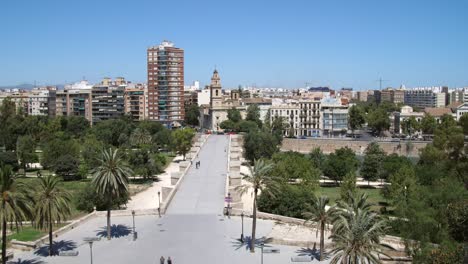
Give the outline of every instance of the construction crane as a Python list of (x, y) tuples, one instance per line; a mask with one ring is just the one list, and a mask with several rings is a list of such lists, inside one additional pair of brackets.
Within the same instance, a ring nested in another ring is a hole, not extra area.
[(383, 80), (382, 78), (378, 78), (380, 79), (375, 81), (379, 82), (379, 85), (380, 89), (378, 90), (382, 90), (382, 84), (383, 82), (387, 82), (390, 80)]

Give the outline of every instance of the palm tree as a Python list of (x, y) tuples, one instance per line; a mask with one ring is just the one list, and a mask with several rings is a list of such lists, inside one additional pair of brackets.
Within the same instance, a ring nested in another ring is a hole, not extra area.
[(92, 184), (99, 195), (107, 199), (107, 237), (109, 241), (111, 238), (111, 222), (110, 222), (112, 203), (113, 199), (121, 197), (128, 193), (128, 179), (133, 172), (124, 162), (117, 149), (113, 150), (111, 148), (103, 151), (99, 160), (100, 165), (94, 170)]
[(308, 211), (304, 212), (303, 215), (306, 219), (305, 225), (310, 222), (315, 222), (317, 226), (317, 234), (320, 229), (320, 261), (324, 260), (323, 259), (324, 245), (324, 237), (325, 227), (331, 222), (332, 216), (332, 210), (327, 211), (326, 207), (329, 202), (329, 198), (325, 196), (318, 197), (320, 198), (315, 198), (312, 204), (305, 205), (308, 207)]
[(261, 160), (254, 160), (254, 166), (248, 165), (249, 174), (242, 174), (244, 180), (250, 183), (246, 184), (236, 187), (236, 191), (238, 191), (241, 195), (247, 192), (251, 188), (253, 188), (254, 197), (253, 202), (253, 215), (252, 234), (250, 243), (250, 251), (253, 252), (255, 251), (255, 244), (256, 222), (257, 203), (257, 199), (258, 191), (267, 192), (273, 195), (273, 192), (277, 190), (278, 186), (277, 182), (270, 176), (267, 174), (273, 169), (273, 164), (265, 161), (261, 159)]
[(383, 247), (388, 247), (387, 245), (381, 244), (380, 239), (385, 233), (386, 228), (386, 221), (382, 219), (379, 215), (370, 211), (371, 204), (367, 202), (367, 195), (363, 194), (359, 197), (350, 199), (348, 203), (339, 202), (335, 211), (334, 209), (333, 228), (331, 237), (334, 243), (334, 248), (330, 254), (336, 254), (331, 261), (332, 264), (341, 263), (350, 264), (365, 263), (381, 263), (378, 254), (386, 255), (383, 251)]
[(145, 145), (151, 143), (152, 138), (150, 134), (147, 130), (138, 128), (136, 128), (133, 132), (130, 137), (130, 141), (132, 145), (137, 146)]
[(49, 256), (53, 255), (52, 245), (53, 247), (53, 238), (52, 234), (54, 222), (58, 224), (66, 219), (71, 214), (70, 205), (71, 199), (69, 193), (58, 186), (61, 181), (60, 177), (48, 175), (48, 176), (39, 178), (38, 190), (36, 190), (34, 199), (36, 203), (34, 210), (35, 216), (34, 218), (36, 227), (43, 229), (48, 229), (49, 233)]
[(2, 263), (6, 264), (6, 252), (7, 236), (6, 231), (8, 222), (15, 222), (18, 226), (18, 223), (28, 218), (31, 212), (30, 201), (27, 196), (26, 188), (21, 182), (17, 182), (17, 177), (14, 175), (10, 166), (0, 166), (0, 188), (1, 192), (0, 197), (1, 202), (0, 215), (2, 227)]

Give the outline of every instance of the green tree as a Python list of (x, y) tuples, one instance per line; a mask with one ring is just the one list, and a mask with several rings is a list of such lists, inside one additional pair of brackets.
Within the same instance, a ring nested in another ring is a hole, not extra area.
[(232, 131), (238, 131), (239, 129), (238, 124), (233, 122), (234, 121), (229, 120), (225, 120), (220, 123), (220, 128), (225, 130)]
[(459, 124), (462, 128), (463, 129), (463, 133), (466, 135), (468, 135), (468, 114), (465, 114), (461, 116), (459, 120)]
[[(278, 188), (278, 185), (275, 181), (269, 174), (273, 168), (273, 164), (270, 163), (263, 160), (254, 160), (254, 166), (248, 165), (249, 173), (247, 174), (242, 174), (244, 180), (250, 184), (239, 185), (236, 189), (241, 195), (245, 193), (250, 189), (253, 189), (253, 216), (252, 233), (250, 245), (250, 251), (253, 252), (255, 251), (255, 244), (257, 209), (257, 201), (258, 191), (264, 192), (268, 192), (273, 195)], [(268, 186), (268, 188), (265, 187)]]
[(402, 128), (404, 134), (411, 136), (416, 132), (420, 130), (420, 124), (419, 124), (414, 116), (413, 116), (408, 119), (403, 120), (401, 124)]
[(80, 147), (75, 140), (64, 140), (59, 138), (55, 138), (45, 144), (43, 148), (41, 163), (45, 168), (50, 168), (55, 171), (57, 165), (57, 161), (61, 156), (69, 155), (78, 161), (80, 154)]
[(381, 179), (386, 180), (388, 180), (390, 176), (391, 175), (397, 172), (401, 167), (405, 166), (412, 167), (413, 163), (407, 157), (403, 156), (399, 156), (398, 154), (394, 153), (384, 157), (382, 164), (382, 170), (380, 174)]
[(326, 157), (320, 148), (319, 146), (318, 148), (311, 149), (313, 150), (309, 153), (309, 157), (311, 161), (313, 167), (319, 169), (322, 174), (324, 167), (324, 166), (326, 162)]
[(0, 164), (8, 165), (15, 171), (17, 171), (19, 167), (18, 160), (16, 153), (12, 151), (8, 151), (2, 152), (0, 150)]
[(240, 120), (242, 121), (238, 122), (239, 131), (242, 132), (244, 132), (255, 131), (259, 129), (259, 127), (257, 123), (253, 121), (245, 120)]
[(330, 154), (327, 159), (325, 165), (324, 174), (337, 183), (343, 179), (345, 175), (351, 172), (355, 172), (359, 165), (359, 161), (356, 156), (353, 150), (347, 147), (346, 147), (335, 150), (335, 152)]
[(397, 172), (391, 175), (389, 179), (390, 185), (385, 186), (386, 191), (383, 195), (392, 200), (394, 205), (407, 205), (408, 201), (417, 187), (417, 181), (414, 169), (411, 167), (405, 166), (400, 168)]
[(353, 196), (357, 195), (356, 176), (354, 173), (348, 173), (343, 179), (342, 183), (340, 187), (340, 199), (344, 201), (350, 201)]
[(354, 131), (362, 127), (362, 126), (365, 122), (365, 115), (361, 108), (355, 105), (354, 105), (349, 108), (349, 114), (348, 125), (354, 136)]
[(382, 219), (379, 215), (370, 211), (370, 205), (367, 201), (367, 196), (364, 194), (347, 202), (338, 202), (337, 209), (333, 211), (333, 225), (331, 238), (334, 244), (334, 248), (330, 253), (335, 256), (331, 260), (331, 264), (344, 263), (381, 263), (378, 257), (379, 254), (386, 255), (383, 251), (384, 245), (380, 242), (385, 233), (387, 226), (386, 221)]
[(128, 162), (131, 167), (135, 173), (141, 176), (145, 179), (153, 179), (154, 175), (163, 172), (162, 164), (156, 160), (152, 157), (148, 150), (144, 149), (139, 149), (137, 150), (133, 150), (129, 155)]
[(124, 162), (117, 149), (113, 150), (110, 147), (108, 150), (104, 150), (100, 159), (100, 165), (95, 169), (92, 182), (97, 194), (107, 198), (107, 239), (111, 240), (111, 208), (113, 204), (113, 200), (128, 195), (128, 179), (133, 172)]
[[(291, 152), (278, 152), (273, 155), (272, 160), (274, 164), (274, 168), (271, 173), (272, 176), (278, 179), (282, 179), (284, 183), (288, 183), (296, 180), (300, 182), (302, 186), (312, 190), (316, 188), (319, 184), (320, 172), (317, 168), (310, 166), (310, 162), (305, 155), (295, 152), (289, 151)], [(295, 166), (291, 166), (292, 163)]]
[(185, 118), (185, 123), (192, 126), (199, 126), (199, 122), (200, 110), (197, 104), (192, 104), (186, 109)]
[(75, 138), (80, 138), (84, 136), (89, 128), (90, 128), (90, 124), (88, 120), (85, 117), (81, 116), (71, 116), (67, 117), (62, 117), (64, 121), (65, 119), (66, 121), (66, 126), (65, 131)]
[(172, 145), (172, 141), (173, 139), (171, 131), (168, 129), (165, 128), (154, 134), (153, 139), (153, 143), (167, 150)]
[(371, 128), (374, 133), (380, 136), (382, 132), (388, 130), (390, 127), (390, 119), (388, 114), (386, 110), (384, 109), (379, 107), (368, 114), (367, 119), (368, 127)]
[(186, 129), (179, 129), (174, 132), (172, 137), (174, 150), (178, 153), (182, 155), (184, 160), (186, 155), (190, 149), (192, 145), (192, 141), (195, 135), (195, 131), (189, 128), (184, 128)]
[(55, 160), (54, 169), (55, 173), (60, 176), (65, 180), (74, 180), (78, 174), (79, 170), (79, 159), (71, 155), (67, 154), (64, 155), (59, 157), (58, 157), (56, 161)]
[(449, 231), (452, 238), (459, 242), (464, 243), (468, 242), (468, 199), (462, 199), (464, 200), (457, 201), (449, 204), (447, 210), (447, 216)]
[(27, 197), (27, 192), (25, 186), (21, 182), (17, 181), (17, 177), (14, 175), (10, 166), (0, 166), (0, 185), (1, 191), (0, 200), (1, 202), (0, 215), (2, 226), (2, 263), (5, 264), (7, 260), (6, 257), (7, 235), (7, 223), (12, 222), (18, 226), (19, 223), (27, 219), (31, 216), (31, 208), (30, 201)]
[(147, 131), (152, 135), (153, 135), (163, 130), (168, 129), (165, 127), (160, 122), (156, 122), (147, 120), (141, 120), (143, 121), (138, 121), (138, 128), (141, 128), (139, 129)]
[(318, 197), (320, 198), (315, 198), (313, 203), (306, 205), (306, 210), (303, 214), (307, 221), (304, 224), (311, 223), (311, 222), (316, 224), (316, 229), (320, 231), (320, 261), (324, 260), (324, 241), (325, 229), (327, 225), (331, 223), (332, 217), (332, 211), (326, 209), (329, 202), (329, 198), (325, 196)]
[(34, 197), (35, 202), (34, 215), (34, 223), (36, 227), (46, 230), (48, 230), (49, 236), (49, 257), (57, 253), (53, 251), (53, 238), (52, 234), (53, 230), (53, 224), (59, 224), (67, 219), (71, 215), (70, 207), (71, 201), (70, 194), (60, 187), (60, 178), (55, 176), (48, 175), (44, 177), (39, 178), (38, 188), (36, 189)]
[(360, 173), (364, 179), (368, 181), (368, 182), (377, 180), (382, 178), (381, 174), (383, 170), (382, 171), (383, 162), (385, 157), (385, 153), (377, 142), (371, 142), (367, 147), (365, 151), (364, 159), (362, 164)]
[(253, 163), (257, 159), (265, 158), (268, 159), (272, 157), (274, 153), (278, 152), (279, 150), (278, 146), (280, 142), (278, 142), (276, 138), (271, 134), (267, 132), (261, 131), (249, 131), (245, 136), (243, 146), (244, 146), (245, 154), (246, 159)]
[(262, 122), (260, 119), (260, 109), (258, 105), (256, 104), (252, 104), (248, 106), (247, 110), (246, 119), (244, 120), (255, 122), (260, 129), (262, 126)]
[(274, 116), (271, 125), (271, 134), (275, 136), (280, 143), (282, 139), (285, 130), (286, 131), (289, 127), (289, 125), (285, 118), (283, 117)]
[(437, 126), (437, 123), (435, 118), (429, 114), (426, 113), (424, 117), (421, 120), (421, 129), (424, 135), (425, 134), (433, 134)]
[(230, 110), (229, 108), (227, 115), (228, 119), (235, 123), (240, 122), (238, 121), (242, 120), (241, 114), (239, 110), (234, 107), (233, 106)]
[(273, 195), (270, 193), (261, 193), (258, 198), (257, 205), (259, 211), (285, 216), (299, 218), (303, 218), (303, 213), (305, 205), (313, 202), (314, 194), (313, 189), (305, 188), (297, 185), (283, 184), (279, 184), (279, 188)]
[(35, 142), (31, 136), (27, 135), (23, 136), (18, 137), (16, 149), (16, 153), (25, 173), (26, 173), (27, 164), (34, 162), (35, 162), (39, 159), (38, 158), (35, 152), (36, 148), (36, 146)]
[[(135, 126), (133, 122), (123, 117), (118, 119), (111, 119), (103, 121), (98, 123), (92, 127), (91, 132), (95, 135), (98, 140), (104, 142), (105, 144), (112, 145), (117, 147), (128, 141), (128, 139)], [(125, 140), (122, 139), (125, 137)], [(120, 141), (119, 138), (122, 138)]]
[(144, 145), (147, 145), (151, 143), (152, 139), (152, 138), (149, 132), (146, 130), (140, 128), (136, 128), (131, 134), (130, 138), (130, 142), (132, 146), (141, 147)]

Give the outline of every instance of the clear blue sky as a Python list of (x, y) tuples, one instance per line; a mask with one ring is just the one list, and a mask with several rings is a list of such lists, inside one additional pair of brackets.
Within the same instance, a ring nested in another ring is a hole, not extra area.
[(146, 48), (167, 39), (185, 50), (185, 83), (200, 80), (204, 85), (208, 82), (215, 64), (220, 72), (223, 86), (229, 88), (239, 84), (276, 87), (303, 87), (307, 81), (314, 86), (329, 85), (335, 88), (350, 87), (357, 89), (378, 88), (378, 77), (388, 80), (385, 86), (424, 86), (435, 85), (468, 86), (468, 1), (393, 0), (389, 1), (364, 0), (360, 1), (339, 0), (269, 1), (242, 0), (228, 1), (155, 1), (116, 1), (98, 0), (56, 1), (48, 0), (34, 1), (16, 0), (0, 2), (0, 85), (11, 85), (25, 82), (43, 84), (78, 81), (84, 76), (93, 83), (105, 76), (123, 76), (132, 81), (146, 81)]

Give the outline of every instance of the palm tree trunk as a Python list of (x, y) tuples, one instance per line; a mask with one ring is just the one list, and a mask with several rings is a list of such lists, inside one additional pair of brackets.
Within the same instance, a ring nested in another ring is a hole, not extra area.
[(322, 220), (321, 224), (321, 228), (320, 241), (320, 261), (324, 260), (323, 259), (324, 245), (324, 234), (325, 228), (325, 224)]
[(255, 242), (256, 224), (256, 215), (257, 207), (256, 203), (257, 197), (257, 189), (254, 189), (254, 193), (253, 210), (253, 216), (252, 233), (251, 242), (250, 246), (250, 250), (252, 253), (255, 252)]
[(52, 227), (52, 222), (51, 215), (49, 215), (49, 256), (52, 256), (53, 254), (53, 248), (52, 250), (53, 244)]
[[(6, 232), (7, 226), (7, 222), (4, 214), (3, 218), (2, 229), (2, 264), (6, 264), (6, 251), (7, 237)], [(4, 204), (3, 207), (5, 207)]]
[(107, 212), (107, 239), (110, 240), (111, 238), (111, 208), (109, 204)]

